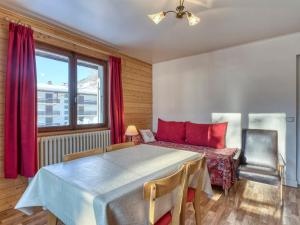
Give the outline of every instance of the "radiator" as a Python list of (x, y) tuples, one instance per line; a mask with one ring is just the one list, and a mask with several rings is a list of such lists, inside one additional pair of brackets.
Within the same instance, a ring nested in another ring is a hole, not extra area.
[(111, 143), (110, 130), (106, 130), (104, 131), (90, 132), (86, 133), (70, 134), (66, 135), (52, 136), (42, 137), (38, 139), (38, 147), (39, 153), (38, 158), (39, 164), (39, 168), (52, 164), (59, 163), (63, 161), (63, 157), (64, 155), (73, 153), (80, 152), (96, 148), (103, 148), (103, 149)]

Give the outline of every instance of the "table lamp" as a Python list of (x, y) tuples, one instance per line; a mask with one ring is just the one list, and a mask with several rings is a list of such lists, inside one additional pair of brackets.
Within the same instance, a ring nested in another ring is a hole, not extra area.
[(125, 135), (128, 136), (130, 141), (132, 141), (132, 137), (137, 135), (139, 134), (137, 130), (136, 126), (132, 125), (129, 125), (126, 130)]

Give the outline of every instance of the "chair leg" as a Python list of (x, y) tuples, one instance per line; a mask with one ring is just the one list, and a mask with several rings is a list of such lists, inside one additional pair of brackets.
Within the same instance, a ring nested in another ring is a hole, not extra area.
[(235, 195), (234, 196), (235, 204), (235, 208), (239, 208), (239, 205), (240, 195), (238, 191), (239, 186), (238, 188), (239, 183), (238, 185), (238, 179), (234, 185), (234, 189)]
[(182, 204), (180, 216), (180, 224), (185, 224), (186, 217), (186, 213), (187, 207), (186, 205), (188, 203), (184, 202), (185, 204)]
[(48, 225), (57, 225), (58, 220), (56, 216), (49, 211), (48, 214)]
[(201, 211), (200, 204), (196, 202), (198, 202), (199, 201), (194, 201), (193, 204), (195, 212), (196, 221), (196, 225), (201, 225), (202, 221), (201, 223)]
[(281, 179), (280, 186), (280, 205), (282, 208), (283, 204), (283, 182)]
[(226, 197), (227, 196), (228, 196), (229, 189), (228, 191), (227, 187), (224, 191)]

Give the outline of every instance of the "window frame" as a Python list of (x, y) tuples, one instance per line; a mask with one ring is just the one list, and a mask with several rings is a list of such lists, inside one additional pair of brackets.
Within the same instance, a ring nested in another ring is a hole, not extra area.
[[(37, 42), (35, 46), (35, 50), (47, 51), (51, 53), (58, 54), (69, 58), (69, 71), (68, 75), (69, 87), (69, 125), (56, 126), (44, 127), (38, 127), (38, 133), (64, 131), (68, 131), (89, 129), (98, 128), (108, 128), (108, 66), (108, 62), (104, 60), (93, 57), (88, 56), (54, 46), (47, 44)], [(77, 60), (81, 60), (102, 66), (103, 68), (103, 99), (103, 114), (103, 123), (93, 124), (77, 124), (77, 78)]]

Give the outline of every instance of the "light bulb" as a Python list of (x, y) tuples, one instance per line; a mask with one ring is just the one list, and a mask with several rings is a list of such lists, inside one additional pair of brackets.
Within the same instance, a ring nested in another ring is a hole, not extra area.
[(162, 11), (160, 12), (159, 12), (155, 14), (148, 15), (148, 16), (155, 24), (159, 24), (165, 17), (166, 13)]
[(190, 26), (193, 26), (199, 23), (200, 22), (200, 18), (191, 13), (188, 13), (188, 16), (187, 16), (189, 23)]

